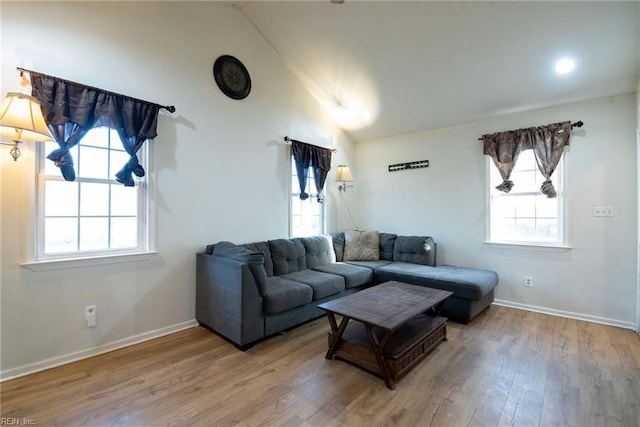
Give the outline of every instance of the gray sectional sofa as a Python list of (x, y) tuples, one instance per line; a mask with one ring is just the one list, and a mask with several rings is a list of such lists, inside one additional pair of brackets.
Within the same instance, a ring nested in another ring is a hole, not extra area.
[[(242, 350), (249, 349), (256, 341), (326, 314), (316, 305), (386, 281), (393, 280), (450, 291), (454, 293), (445, 303), (442, 314), (455, 321), (466, 323), (491, 304), (499, 276), (494, 271), (452, 266), (436, 266), (436, 244), (430, 236), (400, 236), (389, 233), (347, 231), (330, 235), (285, 239), (280, 239), (237, 245), (230, 242), (222, 242), (208, 246), (205, 252), (197, 254), (196, 318), (199, 323), (225, 337)], [(363, 252), (361, 246), (367, 246)]]

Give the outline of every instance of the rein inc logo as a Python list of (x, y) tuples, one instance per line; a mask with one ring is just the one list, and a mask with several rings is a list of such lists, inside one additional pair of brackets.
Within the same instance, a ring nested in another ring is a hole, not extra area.
[(19, 426), (22, 425), (35, 425), (35, 421), (32, 419), (28, 418), (6, 417), (0, 417), (0, 426), (9, 425)]

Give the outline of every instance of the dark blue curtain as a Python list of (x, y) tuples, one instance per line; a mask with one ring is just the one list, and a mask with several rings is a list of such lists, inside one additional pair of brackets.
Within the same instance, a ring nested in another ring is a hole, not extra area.
[(292, 140), (292, 154), (295, 162), (300, 188), (300, 199), (304, 200), (308, 198), (309, 194), (305, 192), (309, 168), (313, 168), (314, 174), (314, 180), (317, 193), (317, 200), (320, 204), (324, 202), (324, 195), (323, 191), (327, 176), (331, 166), (331, 162), (332, 150), (305, 143), (296, 140)]
[(156, 137), (157, 119), (160, 106), (133, 98), (58, 78), (30, 71), (32, 86), (32, 95), (40, 101), (45, 120), (59, 147), (46, 157), (51, 160), (61, 169), (62, 176), (68, 181), (75, 181), (75, 171), (72, 157), (69, 152), (92, 127), (107, 126), (116, 130), (120, 137), (125, 151), (130, 155), (130, 159), (116, 175), (116, 180), (127, 186), (134, 186), (133, 175), (141, 177), (146, 173), (139, 163), (136, 154), (146, 140)]

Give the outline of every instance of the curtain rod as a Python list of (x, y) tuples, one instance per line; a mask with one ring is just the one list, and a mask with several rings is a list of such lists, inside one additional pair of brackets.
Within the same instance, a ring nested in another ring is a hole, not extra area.
[[(584, 125), (583, 121), (580, 120), (576, 122), (571, 124), (572, 129), (573, 128), (576, 127), (582, 127)], [(483, 139), (482, 137), (477, 139), (480, 141), (483, 141)]]
[(129, 96), (110, 91), (80, 83), (64, 79), (54, 76), (49, 75), (35, 71), (19, 67), (16, 67), (22, 77), (24, 72), (26, 72), (30, 74), (33, 73), (39, 74), (48, 77), (57, 79), (69, 83), (86, 87), (90, 89), (104, 92), (109, 94), (126, 98), (133, 100), (147, 103), (169, 111), (170, 113), (174, 113), (176, 110), (175, 106), (165, 106)]
[[(313, 145), (320, 148), (327, 149), (334, 153), (337, 152), (337, 149), (333, 148), (334, 149), (319, 146), (317, 145), (305, 143), (305, 144), (312, 145)], [(285, 144), (290, 145), (292, 141), (295, 141), (287, 136), (284, 136), (284, 140)], [(302, 141), (297, 141), (300, 142)]]

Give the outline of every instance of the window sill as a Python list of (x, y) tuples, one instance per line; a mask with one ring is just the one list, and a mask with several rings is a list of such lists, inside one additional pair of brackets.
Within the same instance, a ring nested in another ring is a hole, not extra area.
[(556, 245), (540, 243), (541, 244), (531, 243), (503, 242), (484, 241), (484, 244), (490, 247), (510, 249), (521, 250), (546, 251), (544, 252), (557, 252), (559, 253), (566, 252), (572, 249), (572, 247), (567, 245)]
[(143, 252), (123, 254), (117, 254), (80, 258), (58, 259), (35, 261), (30, 261), (19, 264), (35, 272), (47, 271), (104, 265), (129, 262), (146, 261), (158, 253), (153, 251), (151, 252)]

